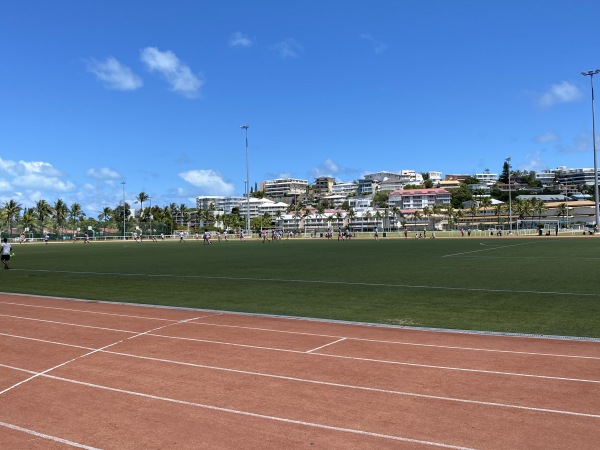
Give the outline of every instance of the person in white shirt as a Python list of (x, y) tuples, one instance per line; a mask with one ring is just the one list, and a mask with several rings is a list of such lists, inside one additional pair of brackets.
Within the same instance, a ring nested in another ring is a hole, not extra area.
[(11, 254), (12, 249), (11, 245), (7, 242), (7, 238), (4, 238), (2, 244), (1, 243), (0, 259), (4, 265), (4, 269), (9, 269), (9, 262)]

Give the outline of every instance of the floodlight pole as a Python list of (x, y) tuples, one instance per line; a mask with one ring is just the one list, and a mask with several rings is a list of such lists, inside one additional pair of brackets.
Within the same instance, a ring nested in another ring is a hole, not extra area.
[(246, 221), (246, 229), (249, 236), (251, 236), (250, 227), (250, 197), (249, 193), (250, 187), (249, 171), (248, 156), (248, 131), (249, 125), (243, 125), (239, 127), (245, 130), (245, 138), (246, 172), (246, 200), (247, 204)]
[(591, 70), (587, 72), (580, 72), (584, 76), (590, 76), (591, 90), (592, 112), (593, 138), (594, 168), (594, 184), (595, 206), (595, 226), (594, 230), (596, 230), (600, 223), (599, 195), (598, 180), (597, 155), (596, 146), (595, 123), (594, 96), (593, 76), (600, 73), (600, 68), (593, 71)]
[(508, 166), (508, 173), (509, 195), (509, 234), (512, 234), (512, 208), (511, 187), (511, 164), (510, 166), (511, 157), (507, 157), (505, 160)]
[(150, 238), (151, 238), (153, 234), (152, 227), (152, 201), (151, 203), (152, 197), (150, 196), (147, 198), (149, 199), (150, 207)]
[(125, 241), (126, 236), (125, 225), (126, 227), (125, 216), (126, 216), (125, 209), (125, 185), (126, 183), (123, 179), (121, 182), (123, 190), (123, 240)]

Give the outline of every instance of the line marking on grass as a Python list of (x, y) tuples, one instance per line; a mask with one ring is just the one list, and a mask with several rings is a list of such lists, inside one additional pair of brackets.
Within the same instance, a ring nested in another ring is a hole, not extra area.
[(4, 422), (0, 422), (0, 426), (13, 430), (21, 432), (38, 437), (71, 446), (72, 447), (80, 448), (88, 450), (100, 450), (100, 449), (75, 442), (65, 439), (38, 432), (30, 429), (25, 428), (15, 425)]
[[(459, 256), (461, 255), (474, 253), (490, 251), (500, 249), (510, 248), (513, 247), (527, 245), (535, 244), (538, 242), (525, 242), (527, 243), (514, 244), (502, 246), (493, 247), (489, 248), (470, 251), (452, 254), (444, 255), (441, 256), (444, 257), (448, 257)], [(482, 242), (481, 245), (485, 245)]]
[(234, 277), (224, 276), (197, 275), (147, 274), (102, 272), (70, 271), (39, 269), (18, 269), (27, 272), (63, 273), (70, 274), (106, 276), (140, 277), (155, 278), (177, 278), (207, 280), (241, 281), (258, 282), (292, 283), (307, 284), (342, 285), (355, 286), (397, 288), (420, 289), (477, 292), (492, 292), (514, 294), (551, 295), (579, 296), (588, 297), (600, 297), (600, 293), (580, 293), (560, 291), (545, 291), (523, 290), (500, 289), (459, 287), (418, 285), (386, 283), (355, 282), (324, 280), (279, 279), (271, 278)]
[(134, 391), (122, 389), (51, 375), (44, 373), (38, 373), (0, 364), (0, 366), (31, 373), (50, 379), (97, 389), (145, 398), (146, 399), (155, 400), (221, 412), (260, 419), (327, 430), (379, 438), (396, 441), (460, 450), (475, 450), (468, 447), (457, 446), (438, 442), (421, 440), (355, 429), (333, 426), (317, 423), (297, 420), (229, 408), (170, 398)]

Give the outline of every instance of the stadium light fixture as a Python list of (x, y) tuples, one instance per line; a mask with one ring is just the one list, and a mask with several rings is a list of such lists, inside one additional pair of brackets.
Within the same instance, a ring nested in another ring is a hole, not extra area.
[(126, 182), (123, 180), (121, 181), (123, 192), (123, 239), (125, 242), (126, 232), (126, 227), (125, 229), (126, 224), (125, 219), (126, 215), (125, 210), (125, 186)]
[(511, 164), (510, 166), (511, 157), (507, 157), (505, 160), (508, 165), (508, 176), (509, 198), (509, 234), (512, 234), (512, 208), (511, 187)]
[(247, 234), (251, 235), (250, 230), (250, 197), (249, 193), (250, 187), (249, 171), (248, 154), (248, 131), (249, 125), (243, 125), (239, 127), (245, 130), (245, 134), (246, 168), (246, 200), (247, 204), (246, 221), (246, 226)]
[(600, 68), (593, 71), (591, 70), (587, 72), (580, 72), (584, 76), (590, 76), (591, 92), (592, 114), (593, 140), (594, 172), (594, 184), (595, 206), (595, 225), (594, 230), (597, 231), (600, 221), (599, 197), (598, 178), (597, 157), (596, 144), (595, 121), (594, 99), (594, 95), (593, 76), (600, 73)]

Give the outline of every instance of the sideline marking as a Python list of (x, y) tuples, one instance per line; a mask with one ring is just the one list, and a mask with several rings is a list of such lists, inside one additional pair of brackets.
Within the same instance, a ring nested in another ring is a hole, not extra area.
[[(458, 256), (466, 254), (482, 252), (513, 247), (526, 245), (530, 245), (538, 243), (539, 242), (528, 242), (524, 243), (507, 245), (489, 248), (470, 251), (452, 254), (446, 255), (441, 256), (444, 257), (449, 257)], [(481, 243), (482, 246), (485, 243)]]
[(34, 431), (34, 430), (24, 428), (16, 425), (10, 424), (4, 422), (0, 422), (0, 426), (11, 429), (17, 431), (23, 432), (34, 436), (50, 440), (64, 444), (74, 447), (89, 450), (100, 450), (100, 449), (71, 441), (61, 438)]
[[(236, 281), (266, 282), (310, 284), (340, 285), (374, 287), (383, 287), (438, 290), (463, 291), (472, 292), (493, 292), (515, 294), (554, 295), (579, 296), (588, 297), (600, 297), (600, 293), (582, 293), (551, 291), (542, 291), (522, 290), (475, 288), (443, 286), (414, 285), (404, 284), (382, 283), (354, 282), (338, 281), (316, 280), (287, 279), (265, 278), (237, 277), (192, 275), (175, 275), (153, 274), (127, 273), (99, 272), (75, 271), (52, 270), (46, 269), (12, 269), (27, 272), (62, 273), (80, 275), (84, 275), (135, 277), (162, 278), (176, 278)], [(445, 255), (441, 257), (455, 256), (459, 254), (453, 255)], [(525, 244), (515, 244), (518, 245), (527, 245)]]

